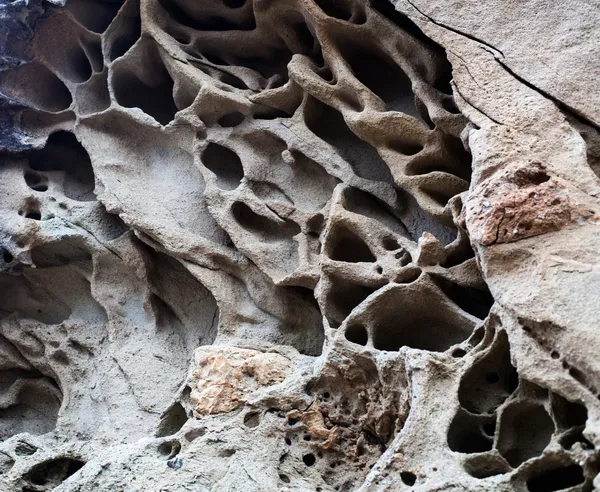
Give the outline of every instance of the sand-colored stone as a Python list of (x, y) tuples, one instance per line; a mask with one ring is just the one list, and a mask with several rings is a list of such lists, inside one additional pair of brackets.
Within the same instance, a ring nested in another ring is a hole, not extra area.
[(600, 489), (600, 389), (598, 293), (600, 289), (600, 126), (597, 82), (600, 11), (594, 2), (437, 0), (118, 0), (32, 0), (0, 4), (0, 171), (0, 491), (232, 491), (584, 491)]

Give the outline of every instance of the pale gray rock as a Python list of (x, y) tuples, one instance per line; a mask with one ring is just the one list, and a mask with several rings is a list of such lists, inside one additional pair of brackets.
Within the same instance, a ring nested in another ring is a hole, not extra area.
[(447, 491), (586, 491), (600, 488), (600, 390), (598, 293), (600, 289), (599, 206), (600, 119), (597, 84), (600, 11), (592, 3), (411, 1), (363, 0), (225, 0), (211, 3), (183, 0), (67, 1), (63, 3), (13, 2), (0, 9), (9, 29), (2, 37), (0, 161), (0, 491)]

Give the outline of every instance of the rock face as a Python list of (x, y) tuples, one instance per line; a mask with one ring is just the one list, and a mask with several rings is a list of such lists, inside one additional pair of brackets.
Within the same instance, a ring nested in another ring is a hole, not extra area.
[(600, 95), (597, 88), (600, 13), (593, 0), (557, 5), (553, 2), (384, 0), (19, 0), (0, 4), (0, 402), (0, 490), (13, 491), (472, 491), (589, 491), (600, 487), (600, 315)]

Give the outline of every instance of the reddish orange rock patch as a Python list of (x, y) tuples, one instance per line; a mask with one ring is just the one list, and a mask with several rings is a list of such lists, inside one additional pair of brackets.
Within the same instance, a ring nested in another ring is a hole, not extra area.
[(572, 208), (567, 190), (561, 187), (546, 171), (545, 167), (536, 161), (525, 165), (507, 170), (498, 175), (487, 179), (477, 186), (467, 201), (463, 210), (463, 215), (472, 241), (485, 246), (497, 243), (507, 243), (561, 229), (572, 220)]

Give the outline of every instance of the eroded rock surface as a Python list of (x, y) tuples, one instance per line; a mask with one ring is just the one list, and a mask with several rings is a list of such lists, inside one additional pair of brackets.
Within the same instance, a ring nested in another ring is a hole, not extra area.
[(597, 25), (600, 15), (584, 1), (568, 11), (548, 3), (357, 0), (74, 0), (46, 2), (31, 0), (0, 4), (0, 150), (0, 489), (10, 491), (347, 491), (354, 490), (585, 491), (600, 487), (600, 389), (598, 293), (600, 289), (599, 174), (600, 139), (597, 101)]

